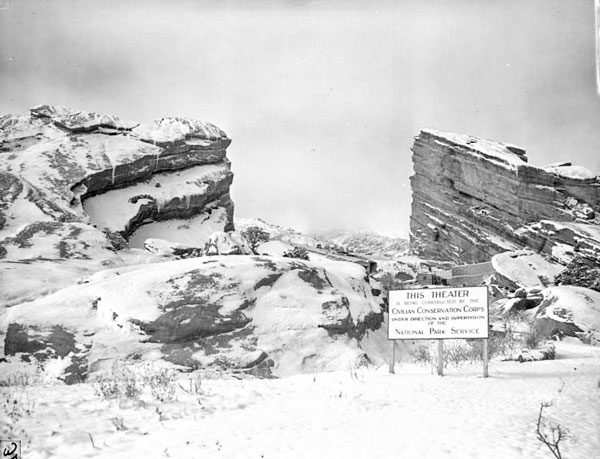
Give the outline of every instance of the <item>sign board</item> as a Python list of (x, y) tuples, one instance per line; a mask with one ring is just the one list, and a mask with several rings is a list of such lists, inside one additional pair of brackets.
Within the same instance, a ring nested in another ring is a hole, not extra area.
[(459, 287), (455, 288), (438, 288), (389, 291), (389, 321), (388, 338), (393, 340), (398, 339), (446, 339), (469, 338), (488, 338), (489, 324), (487, 287)]

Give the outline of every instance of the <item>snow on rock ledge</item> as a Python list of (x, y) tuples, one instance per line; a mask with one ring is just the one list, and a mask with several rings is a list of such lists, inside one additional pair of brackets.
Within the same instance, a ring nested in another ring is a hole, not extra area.
[[(177, 131), (178, 135), (163, 136), (164, 119), (147, 128), (121, 122), (118, 118), (45, 105), (33, 108), (30, 117), (7, 115), (0, 119), (0, 172), (7, 174), (2, 184), (12, 192), (0, 201), (0, 235), (12, 232), (24, 223), (30, 223), (29, 214), (37, 212), (47, 219), (63, 221), (82, 221), (86, 218), (81, 205), (86, 198), (135, 184), (139, 186), (157, 174), (166, 182), (170, 173), (198, 166), (197, 175), (185, 179), (189, 189), (182, 193), (160, 191), (161, 182), (153, 183), (156, 188), (155, 193), (144, 193), (150, 195), (159, 194), (156, 213), (160, 220), (161, 210), (168, 211), (169, 203), (176, 199), (180, 201), (175, 207), (182, 211), (190, 208), (188, 198), (208, 193), (210, 200), (223, 199), (223, 206), (232, 206), (228, 196), (232, 175), (224, 150), (231, 142), (222, 131), (207, 123), (178, 118), (168, 121), (169, 132)], [(25, 217), (21, 217), (19, 208), (13, 209), (15, 203), (21, 199), (35, 204)], [(163, 142), (158, 143), (150, 139), (156, 131)], [(139, 135), (135, 131), (143, 128), (145, 135)]]
[[(230, 142), (225, 133), (212, 124), (184, 118), (165, 118), (147, 126), (121, 120), (117, 117), (49, 105), (41, 105), (30, 109), (30, 116), (14, 115), (0, 116), (0, 278), (4, 291), (0, 298), (0, 305), (15, 304), (38, 294), (47, 293), (52, 283), (44, 281), (43, 271), (53, 262), (65, 280), (54, 282), (56, 290), (74, 282), (79, 276), (121, 263), (113, 249), (123, 247), (134, 234), (139, 238), (160, 237), (161, 227), (153, 228), (154, 223), (179, 222), (169, 227), (170, 237), (176, 237), (178, 228), (196, 236), (194, 243), (203, 245), (213, 232), (233, 230), (233, 205), (228, 191), (234, 177), (225, 151)], [(63, 251), (53, 249), (68, 244), (74, 230), (87, 242), (78, 249), (81, 256), (66, 258)], [(32, 278), (29, 287), (5, 282)], [(23, 239), (23, 235), (36, 233), (36, 237)], [(42, 234), (51, 235), (50, 239), (43, 241)], [(48, 251), (51, 240), (55, 247)], [(44, 254), (52, 252), (51, 259)]]
[(553, 281), (555, 276), (564, 270), (564, 266), (560, 264), (551, 262), (546, 259), (541, 255), (530, 250), (518, 250), (520, 251), (506, 252), (493, 256), (491, 261), (494, 269), (498, 275), (502, 276), (516, 287), (544, 287)]

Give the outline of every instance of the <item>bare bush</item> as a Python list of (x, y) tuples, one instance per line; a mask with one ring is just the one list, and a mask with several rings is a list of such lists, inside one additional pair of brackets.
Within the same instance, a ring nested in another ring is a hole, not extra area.
[(145, 382), (149, 387), (154, 400), (162, 402), (168, 402), (173, 400), (175, 395), (175, 375), (173, 371), (166, 368), (164, 368), (157, 372), (151, 372), (145, 376)]
[(31, 416), (34, 412), (35, 404), (29, 397), (27, 390), (22, 386), (12, 386), (3, 390), (0, 406), (0, 411), (4, 414), (0, 421), (0, 438), (19, 438), (27, 440), (28, 438), (26, 431), (22, 428), (20, 424), (23, 418)]
[(302, 247), (296, 247), (283, 253), (283, 257), (292, 258), (302, 259), (305, 260), (309, 260), (309, 255), (307, 249)]
[(131, 364), (123, 361), (118, 361), (113, 364), (111, 373), (106, 375), (99, 376), (95, 383), (95, 388), (97, 395), (104, 399), (133, 400), (139, 401), (144, 391), (149, 391), (153, 399), (160, 402), (169, 402), (174, 400), (176, 388), (175, 383), (176, 376), (174, 371), (167, 368), (162, 368), (157, 370), (151, 366), (139, 366), (135, 367)]
[(122, 361), (118, 361), (113, 364), (112, 371), (109, 375), (103, 375), (97, 378), (95, 385), (96, 394), (105, 399), (139, 399), (143, 389), (143, 378), (133, 370), (131, 366)]
[(424, 365), (428, 365), (431, 361), (431, 356), (428, 345), (420, 344), (418, 346), (410, 351), (410, 356), (413, 363)]
[[(458, 340), (444, 340), (443, 361), (444, 368), (466, 364), (481, 362), (483, 358), (484, 341), (480, 339), (456, 339)], [(536, 334), (508, 332), (500, 334), (492, 334), (488, 340), (488, 356), (490, 359), (496, 357), (503, 357), (510, 358), (522, 351), (522, 349), (538, 343), (539, 338)], [(437, 352), (431, 352), (429, 346), (425, 344), (420, 344), (410, 351), (411, 362), (425, 365), (437, 363)]]
[(544, 410), (553, 404), (548, 402), (542, 402), (540, 405), (536, 428), (536, 436), (538, 440), (548, 447), (548, 448), (556, 459), (562, 459), (562, 454), (560, 450), (560, 442), (568, 438), (568, 429), (559, 424), (555, 424), (548, 420), (544, 413)]
[(185, 387), (179, 382), (179, 387), (185, 392), (191, 395), (202, 395), (203, 393), (201, 382), (201, 377), (200, 373), (196, 373), (195, 379), (190, 375), (188, 375), (188, 381)]

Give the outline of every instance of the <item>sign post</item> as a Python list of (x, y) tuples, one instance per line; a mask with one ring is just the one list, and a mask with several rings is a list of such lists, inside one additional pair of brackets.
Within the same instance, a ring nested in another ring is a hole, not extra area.
[(483, 377), (486, 378), (488, 377), (488, 368), (489, 356), (488, 343), (488, 339), (486, 338), (483, 343)]
[(489, 335), (489, 325), (488, 294), (487, 287), (456, 287), (454, 288), (439, 288), (389, 291), (389, 308), (388, 339), (393, 340), (403, 339), (414, 340), (420, 339), (433, 340), (438, 340), (438, 375), (443, 375), (443, 339), (484, 339), (484, 377), (487, 377), (487, 339)]
[(396, 340), (393, 340), (392, 343), (392, 356), (391, 361), (389, 367), (389, 372), (390, 374), (394, 374), (395, 373), (395, 369), (396, 349)]
[(438, 359), (437, 372), (438, 376), (443, 376), (443, 342), (442, 338), (437, 340), (438, 344)]

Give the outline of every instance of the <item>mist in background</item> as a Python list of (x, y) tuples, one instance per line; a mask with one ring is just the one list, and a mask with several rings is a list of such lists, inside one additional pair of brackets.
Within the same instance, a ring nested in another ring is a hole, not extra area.
[(322, 231), (335, 228), (368, 229), (407, 236), (410, 211), (411, 144), (422, 127), (463, 133), (519, 145), (527, 150), (530, 164), (539, 165), (562, 160), (581, 164), (600, 175), (600, 101), (595, 90), (594, 13), (593, 0), (413, 1), (318, 1), (264, 2), (170, 1), (0, 0), (0, 113), (26, 113), (29, 107), (45, 102), (104, 113), (142, 122), (168, 116), (187, 116), (215, 123), (234, 140), (228, 152), (235, 175), (232, 195), (238, 216), (259, 218), (305, 231)]

